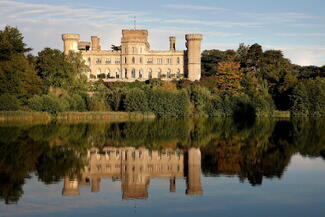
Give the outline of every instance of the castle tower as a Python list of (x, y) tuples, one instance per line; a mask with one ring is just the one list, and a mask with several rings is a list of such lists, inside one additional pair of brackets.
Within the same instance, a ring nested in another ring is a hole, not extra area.
[(62, 195), (65, 196), (73, 196), (80, 195), (79, 184), (78, 180), (76, 178), (72, 178), (66, 177), (64, 179), (64, 186), (62, 191)]
[(175, 51), (176, 49), (176, 37), (175, 36), (171, 36), (169, 37), (170, 47), (170, 51)]
[(64, 54), (67, 55), (68, 55), (70, 51), (78, 52), (78, 44), (80, 39), (80, 35), (78, 34), (62, 34), (62, 39), (64, 43)]
[(186, 34), (185, 37), (186, 41), (187, 53), (187, 73), (188, 79), (192, 81), (199, 80), (201, 77), (201, 42), (203, 38), (202, 34)]
[(202, 195), (203, 191), (201, 185), (201, 154), (200, 149), (196, 148), (190, 148), (188, 151), (188, 168), (187, 181), (187, 185), (186, 194), (189, 195)]
[(95, 51), (99, 51), (101, 50), (100, 43), (100, 38), (96, 36), (91, 36), (91, 42), (92, 50)]
[(140, 77), (144, 77), (144, 65), (146, 60), (145, 55), (150, 48), (148, 40), (148, 30), (122, 30), (121, 47), (122, 53), (121, 58), (122, 74), (122, 78), (129, 78), (134, 79)]

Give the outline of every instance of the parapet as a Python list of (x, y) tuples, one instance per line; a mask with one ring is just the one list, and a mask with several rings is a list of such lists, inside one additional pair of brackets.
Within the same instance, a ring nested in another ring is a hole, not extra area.
[(80, 40), (80, 35), (78, 34), (65, 33), (67, 34), (62, 34), (62, 40)]
[(122, 29), (122, 38), (121, 42), (145, 42), (145, 44), (148, 40), (148, 30), (128, 30), (124, 29), (123, 31)]
[(186, 33), (185, 38), (187, 41), (192, 40), (202, 40), (203, 39), (203, 35), (201, 34), (187, 34)]

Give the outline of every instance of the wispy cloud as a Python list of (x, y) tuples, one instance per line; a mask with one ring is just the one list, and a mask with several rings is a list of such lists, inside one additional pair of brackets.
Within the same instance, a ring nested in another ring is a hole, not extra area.
[(162, 21), (165, 23), (183, 24), (196, 25), (212, 26), (217, 27), (224, 27), (228, 28), (233, 27), (255, 27), (261, 27), (261, 23), (253, 22), (237, 22), (219, 21), (215, 21), (199, 20), (181, 19), (170, 19)]
[(325, 37), (325, 33), (277, 33), (276, 35), (278, 36), (285, 37)]
[(297, 22), (303, 20), (314, 20), (324, 18), (320, 16), (316, 16), (304, 13), (287, 12), (267, 13), (256, 13), (240, 12), (237, 14), (247, 17), (252, 18), (255, 20), (271, 22), (279, 22), (284, 23), (282, 22), (288, 23)]
[(181, 4), (165, 4), (167, 5), (163, 5), (163, 7), (175, 9), (190, 10), (207, 11), (226, 11), (227, 9), (219, 7), (208, 6), (204, 5), (199, 5)]

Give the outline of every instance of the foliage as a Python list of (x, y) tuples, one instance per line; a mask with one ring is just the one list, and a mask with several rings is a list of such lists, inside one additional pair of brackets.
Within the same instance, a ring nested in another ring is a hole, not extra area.
[(19, 100), (14, 96), (9, 94), (2, 94), (4, 95), (0, 95), (0, 111), (15, 111), (19, 110), (20, 106)]
[(125, 109), (125, 110), (130, 112), (137, 111), (146, 112), (149, 110), (148, 105), (148, 98), (146, 94), (143, 90), (137, 88), (133, 88), (126, 94), (124, 103)]
[(292, 105), (291, 111), (294, 115), (315, 116), (320, 116), (325, 115), (325, 82), (324, 78), (319, 78), (314, 80), (303, 80), (298, 83), (294, 88), (290, 97)]
[(53, 96), (48, 95), (44, 95), (40, 96), (36, 95), (28, 100), (28, 107), (32, 110), (36, 111), (47, 112), (51, 114), (56, 114), (63, 111), (65, 106), (62, 101), (61, 101), (57, 98)]

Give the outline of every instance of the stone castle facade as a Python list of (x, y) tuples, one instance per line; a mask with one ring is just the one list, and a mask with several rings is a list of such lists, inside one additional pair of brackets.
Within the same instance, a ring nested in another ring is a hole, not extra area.
[(100, 44), (100, 39), (96, 36), (91, 36), (91, 42), (80, 41), (80, 34), (63, 34), (62, 39), (64, 43), (64, 53), (67, 54), (71, 51), (77, 52), (80, 51), (90, 69), (87, 75), (90, 80), (102, 79), (105, 81), (122, 81), (131, 82), (137, 80), (142, 81), (154, 78), (159, 78), (164, 80), (183, 79), (187, 79), (193, 81), (201, 79), (201, 42), (204, 37), (200, 34), (185, 34), (187, 50), (176, 50), (176, 38), (173, 36), (169, 37), (170, 46), (169, 50), (151, 50), (148, 40), (148, 30), (122, 30), (121, 46), (117, 46), (115, 50), (102, 50)]
[(170, 192), (176, 192), (176, 179), (184, 180), (186, 176), (186, 187), (185, 194), (190, 195), (199, 195), (204, 194), (201, 185), (201, 153), (199, 149), (195, 148), (191, 148), (185, 151), (179, 150), (149, 150), (145, 148), (141, 148), (137, 149), (132, 147), (117, 148), (113, 147), (106, 147), (101, 150), (94, 148), (89, 151), (86, 160), (87, 164), (79, 177), (65, 177), (62, 192), (63, 196), (73, 196), (80, 195), (80, 186), (90, 186), (92, 192), (99, 192), (102, 179), (108, 179), (119, 180), (121, 183), (122, 199), (143, 199), (148, 198), (148, 188), (151, 179), (159, 178), (160, 179), (169, 179), (169, 188)]

